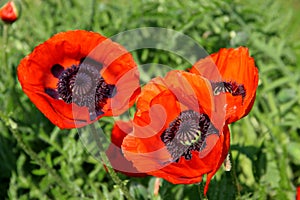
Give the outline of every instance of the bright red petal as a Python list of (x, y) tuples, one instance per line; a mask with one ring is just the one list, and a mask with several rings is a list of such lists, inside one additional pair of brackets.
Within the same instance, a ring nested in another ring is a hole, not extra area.
[(258, 70), (255, 65), (253, 58), (249, 56), (248, 49), (244, 47), (240, 47), (236, 49), (231, 48), (229, 49), (222, 49), (218, 52), (196, 62), (190, 71), (190, 72), (201, 75), (207, 78), (211, 81), (216, 82), (224, 81), (238, 84), (243, 85), (246, 94), (244, 98), (240, 95), (235, 96), (229, 93), (226, 93), (226, 115), (227, 123), (231, 123), (247, 115), (251, 109), (253, 105), (255, 99), (256, 93), (256, 89), (258, 85)]
[(139, 92), (139, 79), (136, 65), (131, 55), (122, 47), (118, 44), (113, 42), (97, 33), (80, 30), (70, 31), (57, 34), (42, 44), (36, 47), (33, 52), (23, 59), (18, 67), (18, 78), (24, 91), (41, 112), (54, 124), (61, 128), (70, 128), (81, 127), (93, 122), (90, 118), (88, 108), (83, 106), (79, 106), (75, 104), (69, 104), (62, 100), (49, 95), (46, 91), (50, 90), (51, 92), (56, 91), (58, 80), (51, 72), (53, 65), (60, 65), (65, 70), (73, 65), (77, 65), (82, 62), (85, 62), (85, 58), (90, 58), (103, 65), (100, 74), (108, 84), (114, 84), (116, 89), (116, 93), (113, 98), (108, 98), (106, 104), (102, 107), (103, 115), (98, 116), (96, 120), (103, 116), (119, 115), (133, 105), (135, 98)]
[(187, 160), (181, 156), (178, 162), (173, 161), (169, 152), (161, 138), (162, 133), (169, 125), (182, 111), (193, 110), (200, 113), (205, 113), (211, 118), (216, 117), (218, 110), (222, 114), (224, 105), (219, 105), (213, 101), (211, 86), (207, 79), (197, 75), (186, 72), (178, 71), (172, 71), (167, 74), (165, 78), (156, 78), (146, 84), (137, 100), (137, 111), (133, 120), (133, 132), (125, 137), (122, 144), (122, 149), (126, 158), (131, 161), (138, 170), (154, 176), (161, 177), (175, 184), (184, 184), (197, 183), (201, 181), (203, 175), (208, 174), (207, 188), (210, 180), (219, 168), (228, 153), (230, 139), (228, 127), (224, 125), (224, 113), (223, 120), (212, 120), (213, 123), (223, 121), (216, 127), (219, 131), (219, 135), (215, 134), (208, 135), (206, 138), (206, 145), (204, 149), (200, 151), (192, 150), (192, 160)]
[(124, 174), (128, 176), (132, 176), (139, 177), (147, 176), (147, 174), (138, 172), (136, 168), (133, 167), (132, 163), (127, 160), (126, 159), (123, 154), (121, 149), (121, 145), (125, 136), (132, 131), (132, 122), (116, 121), (116, 122), (112, 130), (111, 141), (111, 143), (109, 147), (106, 152), (106, 154), (108, 158), (113, 169)]
[(226, 127), (225, 125), (224, 129), (223, 134), (224, 135), (220, 136), (220, 143), (222, 143), (221, 157), (219, 157), (218, 162), (218, 164), (214, 166), (216, 167), (211, 172), (207, 174), (206, 184), (204, 190), (204, 192), (205, 196), (208, 190), (209, 185), (212, 178), (219, 169), (224, 162), (228, 154), (230, 147), (230, 133), (227, 125)]

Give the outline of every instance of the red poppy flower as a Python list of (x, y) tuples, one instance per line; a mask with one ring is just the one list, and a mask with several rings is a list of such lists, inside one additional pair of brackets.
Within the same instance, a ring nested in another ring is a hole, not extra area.
[(214, 102), (212, 90), (209, 80), (195, 74), (179, 71), (170, 71), (165, 78), (156, 78), (146, 84), (137, 100), (137, 109), (133, 121), (133, 132), (125, 137), (122, 144), (122, 149), (125, 156), (128, 160), (132, 161), (134, 166), (140, 171), (155, 176), (163, 178), (175, 184), (184, 184), (199, 183), (202, 179), (203, 174), (207, 174), (207, 178), (205, 192), (206, 193), (210, 181), (225, 159), (228, 153), (230, 142), (230, 134), (227, 126), (224, 120), (225, 114), (222, 108), (226, 100)]
[(249, 56), (248, 49), (244, 47), (240, 47), (235, 49), (232, 48), (228, 49), (222, 49), (218, 52), (198, 61), (194, 65), (190, 70), (190, 72), (201, 75), (205, 77), (210, 80), (213, 88), (213, 92), (216, 97), (224, 92), (226, 95), (226, 115), (227, 123), (231, 123), (240, 119), (248, 114), (252, 107), (255, 99), (256, 93), (256, 89), (258, 85), (258, 70), (255, 65), (253, 58)]
[(5, 4), (5, 5), (0, 8), (0, 16), (3, 22), (4, 21), (6, 23), (11, 23), (15, 22), (18, 18), (18, 11), (16, 6), (14, 2), (12, 1), (10, 1)]
[(23, 59), (18, 68), (18, 77), (23, 90), (42, 113), (54, 124), (61, 128), (72, 128), (84, 126), (104, 116), (118, 115), (125, 111), (134, 103), (135, 97), (139, 91), (139, 81), (137, 67), (131, 55), (121, 46), (117, 44), (97, 33), (80, 30), (58, 33), (42, 44), (36, 47), (33, 52)]
[(132, 163), (127, 160), (124, 156), (121, 149), (121, 145), (125, 136), (130, 133), (132, 132), (132, 122), (130, 121), (127, 122), (123, 121), (116, 121), (112, 130), (111, 137), (111, 143), (109, 147), (106, 152), (106, 154), (110, 162), (112, 168), (117, 171), (122, 173), (128, 176), (141, 177), (146, 176), (148, 175), (144, 173), (140, 173), (132, 164)]
[(300, 200), (300, 186), (298, 186), (297, 189), (296, 200)]

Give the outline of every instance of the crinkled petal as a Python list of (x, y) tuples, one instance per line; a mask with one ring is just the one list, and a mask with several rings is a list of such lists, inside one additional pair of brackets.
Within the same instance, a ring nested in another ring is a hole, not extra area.
[[(82, 127), (94, 121), (90, 120), (89, 111), (87, 107), (79, 106), (75, 104), (70, 104), (66, 103), (62, 100), (49, 95), (49, 91), (55, 93), (58, 81), (58, 78), (53, 75), (51, 71), (53, 66), (60, 65), (65, 70), (73, 65), (77, 65), (82, 62), (85, 62), (86, 58), (90, 58), (103, 65), (100, 74), (108, 84), (114, 84), (116, 90), (115, 94), (112, 98), (108, 98), (106, 104), (102, 107), (103, 114), (98, 116), (95, 120), (103, 116), (119, 115), (127, 110), (134, 103), (135, 99), (139, 92), (139, 76), (136, 65), (132, 57), (124, 48), (101, 35), (97, 33), (79, 30), (58, 33), (42, 44), (38, 45), (31, 54), (22, 59), (18, 67), (18, 78), (23, 90), (40, 111), (54, 124), (63, 129), (68, 128)], [(114, 103), (111, 102), (114, 98)]]
[(245, 97), (242, 97), (242, 95), (233, 95), (229, 93), (226, 93), (226, 115), (227, 123), (231, 123), (240, 119), (248, 114), (252, 107), (256, 96), (256, 89), (258, 85), (258, 70), (255, 65), (254, 59), (250, 57), (248, 49), (244, 47), (240, 47), (235, 49), (231, 48), (227, 49), (223, 48), (218, 52), (198, 61), (194, 65), (190, 70), (190, 72), (201, 75), (214, 82), (219, 82), (224, 81), (238, 84), (243, 86), (245, 90)]

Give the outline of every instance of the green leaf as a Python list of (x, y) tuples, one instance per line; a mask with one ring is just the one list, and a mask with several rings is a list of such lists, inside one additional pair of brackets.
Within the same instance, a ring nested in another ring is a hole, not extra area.
[(32, 174), (39, 176), (43, 176), (49, 173), (48, 172), (46, 169), (34, 169), (33, 171), (32, 169)]

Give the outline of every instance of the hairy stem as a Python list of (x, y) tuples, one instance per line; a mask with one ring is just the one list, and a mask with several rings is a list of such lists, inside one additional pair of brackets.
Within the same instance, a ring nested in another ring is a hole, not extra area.
[(11, 76), (11, 71), (8, 64), (8, 55), (7, 57), (8, 51), (8, 38), (9, 26), (8, 24), (4, 24), (3, 27), (3, 34), (2, 32), (3, 40), (3, 52), (2, 50), (3, 56), (2, 54), (3, 60), (3, 66), (1, 72), (1, 79), (6, 81), (3, 81), (6, 85), (7, 88), (10, 87), (10, 82), (8, 81)]
[(236, 187), (237, 195), (239, 198), (240, 196), (240, 188), (236, 172), (236, 165), (235, 167), (234, 162), (231, 151), (229, 153), (230, 156), (229, 157), (231, 160), (231, 166), (232, 164), (231, 171), (232, 181), (235, 187)]
[(52, 168), (42, 159), (25, 143), (21, 137), (20, 133), (17, 132), (18, 125), (10, 118), (9, 117), (5, 115), (0, 111), (0, 118), (4, 123), (8, 129), (9, 129), (13, 136), (17, 141), (18, 145), (23, 149), (26, 154), (30, 156), (30, 158), (36, 162), (42, 168), (46, 169), (56, 182), (58, 184), (67, 191), (70, 195), (74, 196), (74, 195), (82, 197), (83, 193), (79, 188), (70, 187), (56, 172), (53, 168)]
[(100, 156), (103, 162), (106, 166), (108, 172), (115, 184), (119, 186), (125, 196), (128, 200), (133, 200), (135, 199), (131, 196), (129, 191), (126, 186), (118, 176), (114, 170), (110, 166), (110, 162), (105, 152), (101, 140), (100, 142), (100, 138), (97, 134), (97, 130), (94, 124), (91, 124), (90, 126), (93, 137), (96, 142), (98, 148), (100, 153)]

